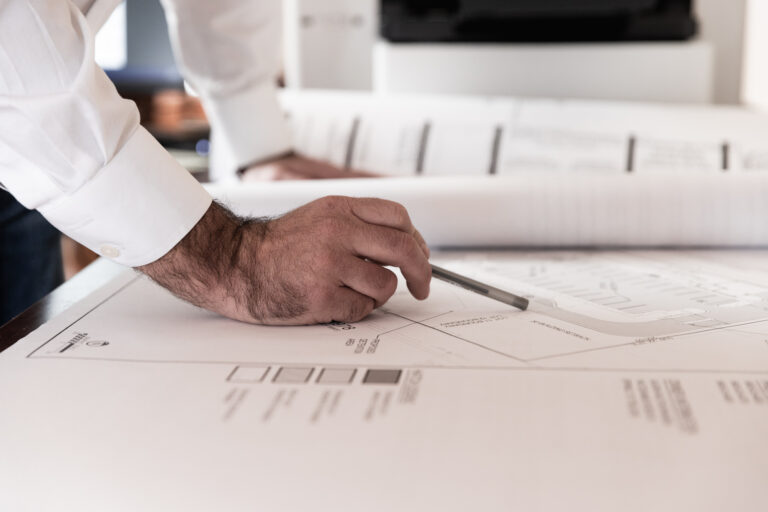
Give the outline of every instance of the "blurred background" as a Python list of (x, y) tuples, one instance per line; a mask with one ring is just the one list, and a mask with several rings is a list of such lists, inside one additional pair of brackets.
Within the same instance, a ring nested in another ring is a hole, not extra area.
[[(760, 25), (765, 20), (765, 2), (757, 0), (284, 0), (284, 62), (286, 86), (298, 88), (373, 90), (393, 92), (434, 92), (561, 97), (588, 97), (643, 100), (766, 104), (757, 92), (765, 55)], [(174, 64), (162, 10), (157, 0), (126, 0), (98, 35), (97, 60), (124, 92), (148, 92), (183, 84)], [(634, 80), (640, 76), (646, 82), (643, 87)]]
[[(322, 89), (402, 93), (455, 94), (743, 105), (768, 108), (768, 38), (760, 28), (768, 22), (768, 5), (758, 0), (284, 0), (283, 70), (282, 82), (289, 89)], [(120, 93), (137, 101), (144, 121), (167, 146), (196, 152), (181, 156), (193, 170), (204, 169), (206, 162), (193, 157), (207, 154), (206, 125), (201, 107), (185, 93), (183, 81), (174, 63), (163, 12), (158, 0), (126, 0), (97, 35), (96, 58), (117, 85)]]
[[(768, 1), (754, 0), (283, 0), (283, 72), (278, 79), (287, 94), (312, 90), (338, 91), (334, 98), (357, 98), (359, 111), (348, 110), (344, 137), (354, 139), (360, 124), (360, 97), (389, 95), (408, 95), (569, 99), (664, 105), (726, 106), (757, 112), (768, 108)], [(159, 0), (125, 0), (97, 36), (96, 57), (123, 95), (136, 101), (144, 124), (198, 179), (207, 180), (209, 131), (202, 107), (176, 69)], [(65, 241), (65, 258), (69, 275), (95, 256)], [(396, 134), (396, 152), (406, 147), (407, 129), (401, 126), (389, 130)], [(489, 125), (487, 137), (496, 146), (502, 139), (497, 124)], [(430, 126), (427, 122), (413, 134), (415, 142), (424, 138)], [(295, 127), (298, 139), (309, 137), (307, 123)], [(323, 130), (329, 133), (341, 122), (337, 119), (325, 123)], [(395, 172), (398, 164), (370, 170)], [(333, 144), (333, 134), (320, 144)], [(371, 161), (360, 157), (356, 163)]]

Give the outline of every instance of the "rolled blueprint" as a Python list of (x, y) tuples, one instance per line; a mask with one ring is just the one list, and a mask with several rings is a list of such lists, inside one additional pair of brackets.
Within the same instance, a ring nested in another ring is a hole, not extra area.
[(430, 245), (436, 247), (731, 247), (768, 246), (768, 175), (743, 173), (703, 173), (601, 175), (521, 174), (506, 176), (466, 177), (422, 177), (253, 183), (208, 186), (211, 193), (241, 215), (276, 216), (322, 196), (335, 195), (383, 198), (399, 202), (406, 206), (415, 224)]

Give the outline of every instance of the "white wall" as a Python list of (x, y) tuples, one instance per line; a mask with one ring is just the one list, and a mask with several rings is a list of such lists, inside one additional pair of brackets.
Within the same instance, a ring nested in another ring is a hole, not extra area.
[(743, 54), (746, 4), (748, 0), (695, 0), (695, 7), (700, 23), (700, 35), (701, 39), (711, 42), (714, 49), (714, 102), (719, 103), (739, 103), (741, 99)]
[(745, 49), (744, 68), (742, 88), (744, 103), (753, 107), (768, 111), (768, 29), (768, 0), (748, 0), (748, 11), (747, 24), (745, 32)]

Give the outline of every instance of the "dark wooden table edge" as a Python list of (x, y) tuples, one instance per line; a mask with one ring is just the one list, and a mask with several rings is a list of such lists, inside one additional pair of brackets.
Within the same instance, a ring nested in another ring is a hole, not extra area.
[(0, 327), (0, 352), (5, 350), (54, 317), (62, 313), (119, 274), (127, 269), (104, 258), (100, 258), (27, 309)]

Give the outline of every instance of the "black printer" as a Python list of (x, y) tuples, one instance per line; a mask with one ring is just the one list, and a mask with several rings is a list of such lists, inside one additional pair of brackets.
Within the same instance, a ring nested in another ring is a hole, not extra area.
[(692, 8), (692, 0), (381, 0), (381, 33), (384, 39), (393, 42), (563, 42), (668, 41), (691, 39), (696, 34), (697, 25)]

